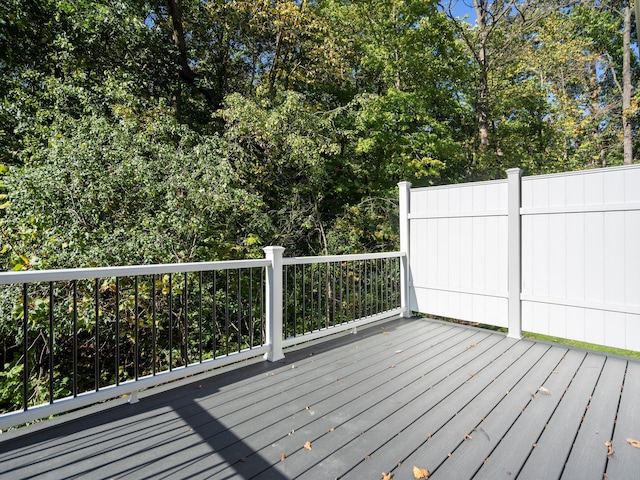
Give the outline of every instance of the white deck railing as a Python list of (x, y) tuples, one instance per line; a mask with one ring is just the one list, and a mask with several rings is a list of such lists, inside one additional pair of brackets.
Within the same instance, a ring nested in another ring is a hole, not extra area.
[(0, 430), (124, 395), (135, 403), (137, 391), (258, 356), (273, 362), (282, 359), (284, 348), (395, 315), (409, 315), (406, 285), (407, 257), (401, 252), (339, 256), (283, 258), (283, 247), (266, 247), (264, 259), (215, 262), (0, 273), (0, 291), (6, 306), (8, 299), (13, 302), (12, 312), (3, 312), (3, 322), (13, 328), (12, 360), (8, 365), (18, 377), (20, 385), (14, 394), (21, 406), (0, 414)]

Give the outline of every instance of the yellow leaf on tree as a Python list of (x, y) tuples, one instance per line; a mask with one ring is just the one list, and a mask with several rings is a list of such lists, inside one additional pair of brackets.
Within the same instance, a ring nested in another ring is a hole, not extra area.
[(640, 440), (638, 440), (630, 438), (626, 438), (626, 441), (632, 446), (636, 448), (640, 448)]
[(414, 466), (413, 469), (413, 474), (415, 479), (428, 479), (429, 475), (429, 474), (428, 470)]

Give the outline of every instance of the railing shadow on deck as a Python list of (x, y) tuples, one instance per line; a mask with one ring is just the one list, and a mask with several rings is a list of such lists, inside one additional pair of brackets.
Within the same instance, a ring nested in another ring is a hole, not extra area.
[[(286, 358), (277, 362), (255, 362), (228, 367), (220, 374), (204, 373), (193, 378), (179, 381), (176, 387), (164, 386), (141, 393), (141, 400), (135, 404), (123, 404), (109, 408), (107, 403), (93, 408), (99, 410), (88, 414), (81, 410), (39, 425), (34, 425), (35, 429), (17, 430), (4, 434), (0, 441), (5, 467), (3, 474), (14, 478), (35, 478), (33, 474), (36, 465), (36, 476), (73, 477), (89, 470), (97, 477), (144, 476), (153, 465), (153, 476), (166, 476), (179, 475), (182, 479), (203, 474), (235, 476), (251, 471), (253, 475), (268, 472), (269, 477), (277, 480), (286, 478), (274, 468), (274, 460), (268, 460), (258, 453), (259, 448), (234, 433), (234, 428), (223, 418), (246, 407), (255, 409), (254, 419), (266, 414), (257, 403), (241, 407), (236, 402), (247, 389), (246, 382), (258, 377), (271, 374), (286, 366), (344, 345), (357, 344), (364, 337), (381, 334), (380, 329), (370, 328), (356, 336), (348, 333), (294, 347), (286, 351)], [(202, 401), (243, 382), (236, 393), (221, 401), (217, 408), (233, 403), (232, 407), (218, 419), (215, 410), (208, 410)], [(395, 324), (384, 324), (385, 335), (395, 328)], [(251, 428), (250, 435), (258, 433), (260, 429)]]

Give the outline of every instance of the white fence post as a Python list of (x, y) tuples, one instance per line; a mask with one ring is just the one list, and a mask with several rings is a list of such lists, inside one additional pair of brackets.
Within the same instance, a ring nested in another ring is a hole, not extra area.
[(265, 256), (272, 264), (267, 267), (266, 276), (266, 341), (270, 348), (263, 358), (272, 362), (280, 360), (284, 358), (283, 349), (283, 321), (282, 317), (283, 307), (283, 292), (282, 288), (283, 282), (282, 259), (285, 248), (278, 246), (269, 246), (264, 248)]
[(409, 318), (412, 314), (410, 302), (409, 263), (410, 234), (409, 219), (411, 182), (398, 182), (399, 192), (399, 219), (400, 241), (400, 251), (405, 254), (400, 261), (400, 276), (401, 306), (402, 312), (400, 317)]
[(521, 217), (521, 181), (522, 171), (519, 167), (506, 170), (508, 181), (508, 337), (519, 339), (522, 338), (522, 306), (521, 302), (522, 256)]

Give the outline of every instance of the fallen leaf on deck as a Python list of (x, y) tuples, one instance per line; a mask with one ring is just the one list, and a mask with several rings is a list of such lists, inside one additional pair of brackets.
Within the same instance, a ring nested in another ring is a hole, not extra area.
[(281, 455), (281, 461), (284, 461), (286, 459), (286, 455), (287, 454), (283, 453)]
[(607, 457), (610, 458), (614, 453), (614, 451), (612, 447), (612, 442), (610, 441), (608, 441), (604, 443), (608, 448)]
[(538, 391), (547, 395), (551, 395), (551, 391), (545, 387), (544, 386), (540, 386), (542, 387), (539, 387)]
[(330, 433), (334, 431), (334, 430), (333, 426), (332, 428), (328, 429), (327, 433)]
[(311, 450), (312, 450), (311, 442), (309, 441), (308, 441), (304, 444), (304, 448), (310, 451)]
[(468, 434), (465, 434), (463, 438), (464, 440), (471, 439), (472, 439), (472, 436)]
[(387, 331), (383, 332), (383, 335), (389, 335), (389, 332), (385, 332)]
[(382, 472), (382, 480), (391, 480), (393, 475), (390, 471), (389, 473)]
[(533, 443), (532, 446), (534, 448), (538, 447), (537, 446), (537, 443)]
[(471, 348), (473, 348), (477, 346), (477, 344), (475, 343), (473, 343), (469, 345), (466, 349), (467, 350)]
[(631, 438), (627, 438), (626, 441), (632, 446), (636, 448), (640, 448), (640, 440), (633, 439)]
[(413, 469), (413, 474), (415, 479), (428, 479), (429, 475), (429, 474), (428, 470), (414, 466)]

